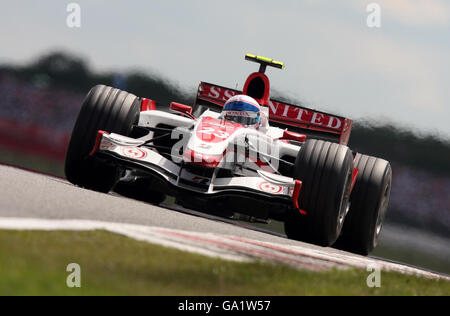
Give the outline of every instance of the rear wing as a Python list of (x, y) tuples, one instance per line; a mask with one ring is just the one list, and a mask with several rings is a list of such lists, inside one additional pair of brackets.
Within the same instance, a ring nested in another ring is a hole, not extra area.
[[(312, 138), (325, 140), (347, 145), (350, 137), (353, 121), (347, 118), (342, 117), (304, 107), (270, 99), (269, 104), (269, 119), (270, 125), (282, 128), (286, 128), (292, 131), (304, 134)], [(210, 109), (221, 112), (225, 102), (234, 95), (241, 94), (241, 91), (236, 90), (204, 82), (200, 82), (193, 111), (196, 116), (200, 115), (205, 109)]]

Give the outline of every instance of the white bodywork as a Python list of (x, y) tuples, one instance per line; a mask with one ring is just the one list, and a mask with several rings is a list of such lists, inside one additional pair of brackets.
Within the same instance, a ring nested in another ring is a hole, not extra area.
[[(99, 137), (97, 152), (110, 155), (124, 162), (131, 162), (131, 166), (147, 169), (154, 175), (178, 188), (194, 191), (200, 191), (204, 194), (213, 194), (226, 190), (243, 190), (273, 196), (282, 196), (292, 199), (296, 182), (293, 178), (279, 175), (273, 165), (274, 158), (286, 156), (296, 157), (301, 147), (279, 139), (283, 136), (284, 130), (268, 126), (266, 119), (260, 130), (241, 127), (229, 127), (223, 124), (217, 124), (220, 114), (209, 110), (205, 112), (196, 120), (191, 118), (156, 110), (141, 112), (138, 125), (142, 127), (155, 128), (161, 124), (177, 127), (172, 132), (173, 138), (178, 139), (178, 135), (188, 133), (189, 137), (178, 145), (183, 146), (184, 156), (173, 154), (171, 159), (166, 158), (155, 149), (143, 146), (148, 141), (153, 139), (155, 133), (151, 132), (146, 136), (136, 139), (116, 134), (102, 133)], [(222, 158), (216, 167), (212, 177), (206, 177), (196, 174), (184, 167), (186, 163), (186, 153), (190, 151), (195, 152), (196, 157), (204, 155)], [(261, 157), (253, 160), (244, 158), (242, 163), (236, 164), (233, 158), (226, 159), (228, 155), (237, 155), (230, 147), (241, 143), (244, 147), (247, 143), (247, 151)], [(218, 169), (228, 169), (233, 171), (236, 176), (228, 177), (217, 177)], [(188, 183), (204, 185), (207, 189), (199, 189)]]
[[(267, 118), (267, 114), (263, 114), (262, 125), (259, 130), (255, 130), (248, 128), (241, 129), (234, 137), (237, 138), (243, 135), (252, 135), (256, 138), (271, 144), (270, 148), (278, 153), (280, 157), (287, 155), (287, 156), (296, 157), (300, 149), (300, 147), (280, 140), (285, 130), (275, 127), (270, 127)], [(149, 111), (141, 112), (139, 122), (139, 126), (150, 127), (155, 127), (159, 124), (164, 124), (173, 126), (177, 126), (180, 128), (189, 128), (193, 126), (195, 131), (202, 118), (208, 117), (219, 118), (220, 113), (209, 110), (205, 111), (196, 121), (190, 118), (184, 117), (166, 112), (154, 110), (156, 111)], [(194, 137), (190, 139), (189, 147), (197, 149), (200, 152), (206, 154), (221, 154), (224, 150), (224, 143), (207, 149), (201, 147), (205, 142), (194, 135)], [(152, 132), (144, 139), (150, 139), (154, 136)], [(265, 107), (262, 110), (267, 111)]]

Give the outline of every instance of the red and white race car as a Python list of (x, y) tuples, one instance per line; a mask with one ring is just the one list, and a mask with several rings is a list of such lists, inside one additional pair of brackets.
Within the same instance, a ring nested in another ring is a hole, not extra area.
[(168, 195), (174, 196), (178, 204), (186, 208), (232, 216), (237, 213), (264, 220), (271, 219), (284, 221), (286, 234), (290, 238), (326, 246), (332, 246), (362, 254), (368, 254), (376, 245), (388, 205), (392, 174), (390, 164), (384, 160), (352, 152), (347, 146), (352, 126), (350, 119), (270, 99), (270, 82), (265, 73), (267, 66), (284, 68), (284, 64), (264, 57), (247, 54), (246, 59), (260, 64), (259, 71), (249, 75), (241, 92), (201, 81), (193, 107), (173, 102), (169, 105), (173, 113), (158, 110), (155, 101), (102, 85), (93, 87), (85, 99), (75, 125), (67, 153), (65, 171), (68, 180), (76, 185), (101, 192), (115, 191), (131, 197), (158, 204)]

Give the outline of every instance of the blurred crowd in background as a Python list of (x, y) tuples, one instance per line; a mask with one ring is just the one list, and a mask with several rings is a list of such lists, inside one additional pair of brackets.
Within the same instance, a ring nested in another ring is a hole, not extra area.
[(49, 87), (44, 87), (38, 82), (33, 83), (29, 82), (24, 82), (18, 79), (14, 75), (8, 74), (0, 74), (0, 93), (1, 97), (0, 116), (3, 119), (39, 126), (60, 131), (68, 132), (73, 127), (74, 119), (77, 115), (84, 97), (83, 93), (70, 91), (63, 89), (53, 89)]
[[(84, 97), (91, 86), (102, 83), (120, 87), (141, 96), (146, 96), (161, 102), (160, 109), (167, 109), (166, 104), (171, 100), (191, 102), (195, 91), (190, 95), (184, 95), (176, 88), (161, 79), (151, 78), (143, 74), (101, 75), (91, 74), (86, 66), (79, 60), (60, 53), (56, 53), (42, 58), (32, 65), (21, 67), (0, 65), (0, 162), (15, 153), (13, 162), (24, 167), (40, 170), (41, 164), (17, 157), (32, 154), (51, 159), (59, 164), (56, 175), (63, 176), (64, 155), (71, 131)], [(403, 131), (387, 126), (357, 125), (352, 135), (351, 148), (390, 160), (393, 165), (393, 183), (390, 206), (387, 222), (411, 226), (450, 237), (450, 145), (447, 141), (433, 138), (432, 136), (420, 137), (409, 131)]]
[(426, 230), (431, 230), (444, 236), (450, 237), (450, 177), (445, 177), (433, 174), (424, 170), (413, 169), (394, 162), (393, 167), (393, 182), (388, 216), (388, 220), (405, 225), (411, 225)]

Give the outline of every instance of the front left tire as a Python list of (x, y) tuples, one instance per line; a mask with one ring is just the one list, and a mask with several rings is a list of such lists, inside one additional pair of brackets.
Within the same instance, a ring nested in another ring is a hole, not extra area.
[(306, 211), (307, 215), (301, 215), (297, 209), (288, 213), (285, 222), (285, 232), (289, 238), (324, 246), (330, 246), (335, 242), (341, 231), (345, 216), (348, 210), (353, 166), (353, 157), (350, 149), (346, 146), (325, 141), (312, 139), (306, 141), (299, 152), (295, 163), (294, 178), (303, 181), (299, 199), (300, 208)]

